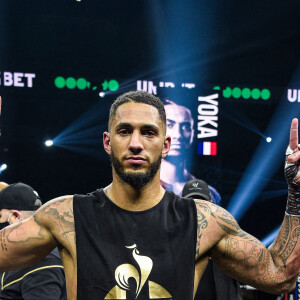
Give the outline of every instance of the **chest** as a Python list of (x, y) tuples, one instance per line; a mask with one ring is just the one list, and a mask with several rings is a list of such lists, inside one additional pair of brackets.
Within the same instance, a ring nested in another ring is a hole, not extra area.
[(76, 231), (77, 268), (78, 279), (78, 295), (89, 295), (89, 299), (98, 299), (100, 293), (103, 299), (156, 299), (160, 298), (177, 299), (183, 299), (193, 291), (193, 286), (195, 258), (195, 222), (190, 214), (170, 209), (155, 210), (136, 214), (122, 211), (109, 204), (105, 206), (95, 206), (89, 212), (88, 222), (84, 217), (83, 208), (74, 208)]

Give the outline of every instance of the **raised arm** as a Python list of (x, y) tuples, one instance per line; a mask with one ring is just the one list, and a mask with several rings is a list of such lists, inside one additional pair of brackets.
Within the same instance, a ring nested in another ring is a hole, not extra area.
[(233, 217), (225, 210), (219, 207), (212, 207), (210, 213), (211, 213), (210, 222), (214, 223), (217, 230), (222, 237), (212, 249), (210, 252), (212, 258), (226, 274), (239, 281), (270, 293), (281, 293), (289, 291), (294, 288), (297, 277), (300, 270), (299, 256), (295, 253), (300, 250), (299, 243), (297, 244), (298, 237), (293, 237), (293, 232), (300, 229), (299, 220), (295, 222), (291, 221), (291, 217), (286, 215), (280, 231), (274, 244), (268, 249), (257, 239), (241, 229)]
[[(11, 225), (0, 231), (0, 271), (6, 271), (14, 269), (18, 269), (29, 266), (41, 260), (56, 247), (65, 243), (64, 236), (68, 236), (69, 232), (74, 233), (74, 229), (73, 216), (68, 215), (68, 207), (71, 200), (66, 197), (63, 197), (52, 200), (45, 204), (31, 217), (19, 223)], [(68, 226), (70, 220), (65, 220), (69, 218), (71, 219), (71, 230)]]
[(297, 277), (300, 272), (300, 245), (299, 241), (300, 227), (300, 185), (299, 166), (300, 152), (298, 146), (298, 120), (294, 119), (291, 126), (290, 143), (287, 152), (287, 157), (285, 170), (289, 188), (289, 192), (286, 211), (281, 228), (274, 242), (268, 249), (258, 240), (254, 237), (243, 231), (233, 217), (225, 210), (212, 204), (201, 201), (196, 202), (198, 217), (198, 230), (197, 259), (201, 259), (201, 256), (209, 254), (224, 272), (235, 279), (265, 291), (272, 293), (281, 293), (286, 292), (294, 288)]

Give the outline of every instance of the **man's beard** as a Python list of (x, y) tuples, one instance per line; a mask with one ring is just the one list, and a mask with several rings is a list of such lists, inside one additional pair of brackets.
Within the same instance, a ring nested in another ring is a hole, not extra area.
[(144, 186), (150, 182), (154, 177), (157, 173), (160, 167), (161, 163), (162, 156), (160, 155), (157, 160), (150, 164), (149, 168), (151, 169), (146, 172), (125, 172), (123, 167), (121, 163), (114, 155), (113, 151), (111, 149), (111, 154), (110, 156), (112, 165), (114, 168), (119, 177), (126, 183), (135, 188), (140, 188)]

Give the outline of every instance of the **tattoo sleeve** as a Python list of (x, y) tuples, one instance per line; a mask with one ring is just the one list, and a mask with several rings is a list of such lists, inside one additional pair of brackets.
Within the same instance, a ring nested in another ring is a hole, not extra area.
[(300, 270), (300, 247), (298, 241), (300, 233), (300, 218), (289, 216), (285, 216), (284, 222), (274, 243), (267, 249), (259, 240), (242, 230), (231, 214), (222, 208), (210, 203), (196, 202), (198, 222), (197, 234), (196, 259), (203, 255), (203, 250), (207, 252), (225, 273), (241, 282), (251, 285), (259, 289), (274, 293), (281, 293), (291, 289)]
[(276, 257), (280, 258), (280, 259), (285, 268), (286, 268), (288, 259), (292, 256), (296, 248), (298, 244), (300, 232), (300, 217), (294, 217), (286, 215), (280, 231), (274, 243), (270, 246), (270, 250)]
[(7, 227), (0, 231), (0, 270), (5, 271), (27, 267), (39, 261), (49, 253), (54, 248), (59, 246), (67, 252), (72, 253), (71, 257), (76, 258), (75, 235), (72, 201), (72, 197), (66, 198), (57, 198), (45, 204), (32, 216), (20, 222)]
[(67, 199), (65, 197), (61, 197), (60, 199), (55, 201), (54, 203), (49, 205), (42, 208), (41, 213), (35, 216), (35, 221), (38, 223), (44, 223), (49, 224), (50, 229), (54, 234), (55, 238), (68, 250), (75, 249), (75, 230), (73, 208), (72, 203), (74, 202)]

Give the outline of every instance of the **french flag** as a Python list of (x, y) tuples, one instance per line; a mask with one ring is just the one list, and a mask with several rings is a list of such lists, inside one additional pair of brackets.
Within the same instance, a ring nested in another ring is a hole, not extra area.
[(198, 142), (198, 154), (203, 155), (217, 155), (217, 142)]

